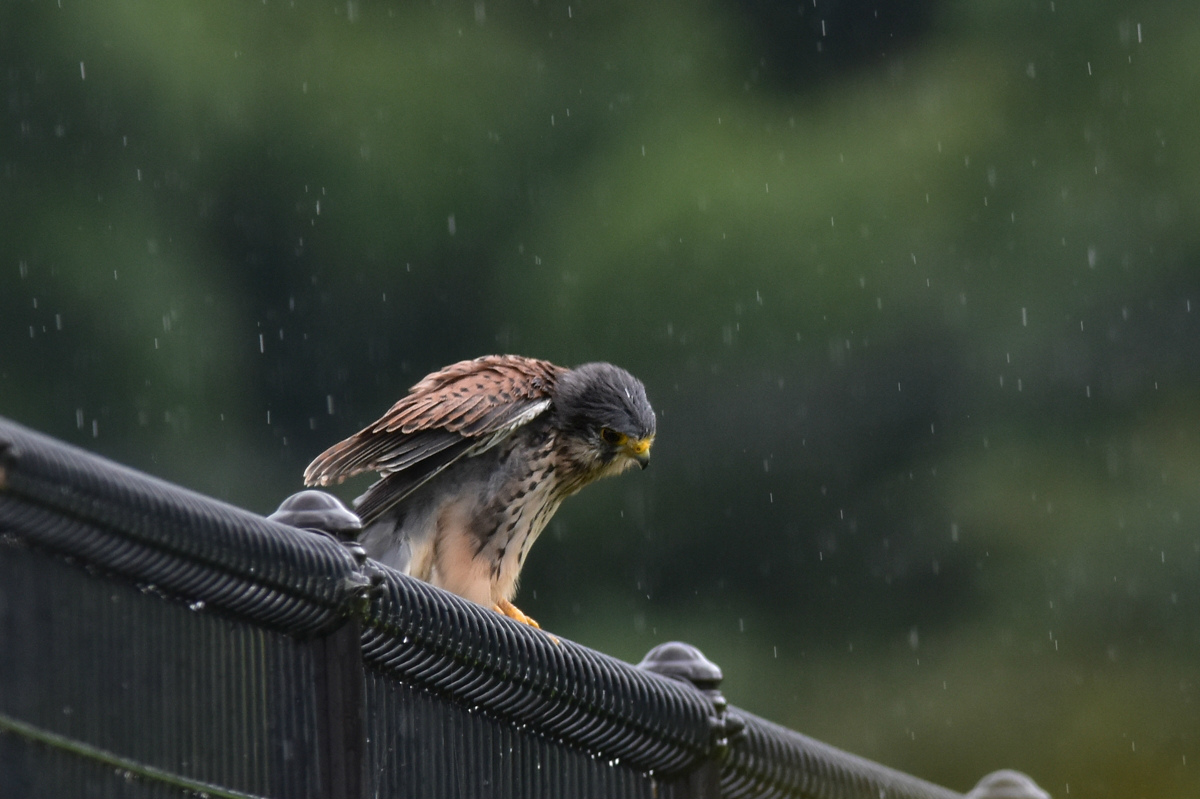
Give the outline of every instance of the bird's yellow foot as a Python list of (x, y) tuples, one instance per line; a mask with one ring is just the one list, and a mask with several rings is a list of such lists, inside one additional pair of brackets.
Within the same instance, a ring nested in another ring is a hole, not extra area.
[[(501, 599), (493, 608), (496, 612), (537, 629), (541, 629), (540, 625), (533, 619), (524, 613), (509, 601)], [(557, 645), (562, 645), (557, 637), (549, 633), (544, 633)]]
[(509, 601), (505, 599), (500, 599), (493, 609), (502, 614), (517, 621), (541, 630), (539, 623), (524, 613)]

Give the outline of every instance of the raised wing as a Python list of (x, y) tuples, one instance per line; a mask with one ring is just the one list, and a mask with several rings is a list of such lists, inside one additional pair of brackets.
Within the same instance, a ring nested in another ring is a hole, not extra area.
[(305, 484), (327, 486), (364, 471), (377, 471), (386, 477), (404, 472), (405, 495), (462, 456), (483, 452), (546, 410), (557, 378), (567, 370), (546, 361), (504, 354), (459, 362), (423, 378), (377, 422), (323, 452), (305, 469)]

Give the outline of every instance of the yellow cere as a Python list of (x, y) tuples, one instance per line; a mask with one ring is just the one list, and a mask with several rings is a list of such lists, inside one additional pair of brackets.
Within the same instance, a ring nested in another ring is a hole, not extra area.
[(635, 455), (641, 455), (648, 451), (653, 441), (653, 437), (648, 437), (646, 438), (631, 442), (629, 445), (629, 450)]

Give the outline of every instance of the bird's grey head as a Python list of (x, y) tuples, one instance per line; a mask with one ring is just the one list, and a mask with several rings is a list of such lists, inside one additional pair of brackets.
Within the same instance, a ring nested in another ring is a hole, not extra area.
[(582, 468), (593, 473), (590, 479), (621, 471), (634, 463), (644, 468), (648, 465), (651, 445), (656, 431), (656, 418), (642, 383), (627, 371), (608, 363), (590, 363), (578, 367), (562, 375), (557, 382), (553, 398), (553, 406), (558, 425), (569, 437), (571, 444), (570, 458)]

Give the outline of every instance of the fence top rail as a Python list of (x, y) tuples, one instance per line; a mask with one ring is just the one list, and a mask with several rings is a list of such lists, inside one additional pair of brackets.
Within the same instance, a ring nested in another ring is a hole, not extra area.
[(661, 775), (687, 770), (711, 753), (713, 746), (713, 704), (690, 685), (653, 674), (586, 647), (515, 622), (485, 608), (388, 569), (382, 569), (380, 585), (364, 621), (363, 660), (374, 669), (534, 729), (543, 734), (582, 747), (599, 757)]
[(322, 635), (353, 619), (361, 630), (362, 665), (378, 676), (412, 686), (648, 774), (666, 778), (695, 770), (706, 762), (716, 767), (723, 796), (836, 797), (950, 799), (961, 795), (845, 752), (727, 706), (712, 682), (670, 679), (518, 623), (446, 592), (359, 557), (329, 535), (287, 526), (140, 473), (0, 418), (0, 541), (41, 548), (195, 607), (205, 607), (296, 636)]
[(149, 476), (0, 418), (0, 500), (5, 500), (0, 523), (9, 528), (18, 518), (29, 542), (192, 603), (201, 602), (295, 634), (315, 634), (341, 623), (367, 584), (351, 554), (329, 537), (280, 525), (252, 513)]
[(809, 799), (833, 799), (843, 797), (879, 797), (883, 799), (961, 799), (963, 795), (914, 776), (849, 753), (753, 715), (745, 714), (745, 736), (741, 744), (730, 748), (722, 770), (722, 796), (731, 799), (735, 797), (805, 797)]

